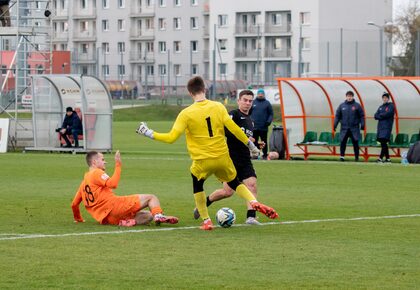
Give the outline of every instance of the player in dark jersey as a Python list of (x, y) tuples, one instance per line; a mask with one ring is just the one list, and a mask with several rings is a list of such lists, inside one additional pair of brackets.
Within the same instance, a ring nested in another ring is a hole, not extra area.
[[(251, 192), (256, 197), (257, 195), (257, 177), (251, 161), (250, 151), (249, 148), (236, 138), (229, 130), (225, 128), (225, 134), (227, 138), (227, 142), (230, 156), (236, 169), (238, 178)], [(247, 136), (252, 138), (254, 126), (249, 114), (249, 110), (251, 109), (254, 96), (253, 92), (249, 90), (244, 90), (239, 94), (238, 105), (238, 109), (232, 110), (229, 114), (234, 122), (242, 129)], [(232, 196), (234, 192), (226, 183), (223, 183), (223, 188), (215, 191), (207, 197), (207, 206), (209, 206), (215, 201), (223, 199)], [(260, 225), (256, 218), (256, 212), (248, 202), (247, 207), (248, 209), (246, 223), (254, 225)], [(194, 211), (194, 218), (198, 219), (200, 216), (196, 208)]]

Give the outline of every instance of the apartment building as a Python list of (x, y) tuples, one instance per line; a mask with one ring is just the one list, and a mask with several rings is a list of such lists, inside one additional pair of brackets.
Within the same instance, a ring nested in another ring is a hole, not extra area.
[[(70, 50), (73, 56), (71, 66), (74, 73), (94, 74), (105, 80), (134, 80), (145, 86), (175, 86), (185, 83), (189, 77), (196, 74), (203, 75), (205, 79), (212, 79), (214, 69), (217, 80), (242, 79), (256, 85), (274, 85), (276, 77), (358, 75), (379, 75), (386, 65), (387, 56), (391, 55), (391, 43), (383, 34), (384, 25), (392, 19), (392, 0), (359, 0), (349, 1), (323, 0), (297, 0), (293, 1), (251, 0), (232, 1), (218, 0), (78, 0), (53, 0), (53, 50)], [(376, 24), (368, 26), (368, 22)], [(383, 43), (378, 42), (383, 38)]]

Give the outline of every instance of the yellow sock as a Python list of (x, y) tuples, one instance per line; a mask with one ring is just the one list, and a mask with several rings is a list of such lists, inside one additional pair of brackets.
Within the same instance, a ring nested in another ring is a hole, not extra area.
[(256, 199), (246, 186), (244, 184), (240, 184), (236, 189), (236, 193), (242, 198), (249, 202), (253, 201), (257, 200)]
[(209, 217), (208, 211), (206, 203), (206, 196), (204, 191), (200, 192), (194, 193), (194, 197), (196, 205), (197, 208), (203, 220), (208, 219)]

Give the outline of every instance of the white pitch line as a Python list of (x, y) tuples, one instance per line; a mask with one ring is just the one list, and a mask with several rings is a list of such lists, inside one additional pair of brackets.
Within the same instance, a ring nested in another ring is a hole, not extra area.
[[(103, 235), (118, 234), (135, 233), (154, 232), (158, 232), (180, 230), (186, 230), (197, 229), (200, 227), (194, 226), (188, 226), (184, 227), (178, 227), (150, 229), (128, 230), (109, 231), (93, 232), (70, 233), (64, 234), (0, 234), (2, 236), (7, 236), (5, 237), (0, 237), (0, 241), (11, 240), (31, 239), (50, 238), (57, 238), (73, 236), (82, 236)], [(413, 218), (420, 217), (420, 214), (411, 214), (407, 215), (378, 216), (368, 217), (342, 218), (321, 219), (309, 220), (294, 221), (272, 222), (262, 223), (262, 226), (275, 225), (282, 225), (299, 224), (312, 223), (335, 222), (359, 221), (370, 220), (392, 219), (405, 218)], [(233, 226), (236, 227), (251, 226), (246, 224), (237, 224)]]

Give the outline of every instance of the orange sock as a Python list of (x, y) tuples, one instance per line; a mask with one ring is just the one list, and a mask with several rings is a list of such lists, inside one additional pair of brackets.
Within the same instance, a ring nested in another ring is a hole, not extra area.
[(154, 217), (156, 214), (162, 214), (163, 212), (163, 211), (160, 206), (156, 207), (151, 209), (151, 213)]

